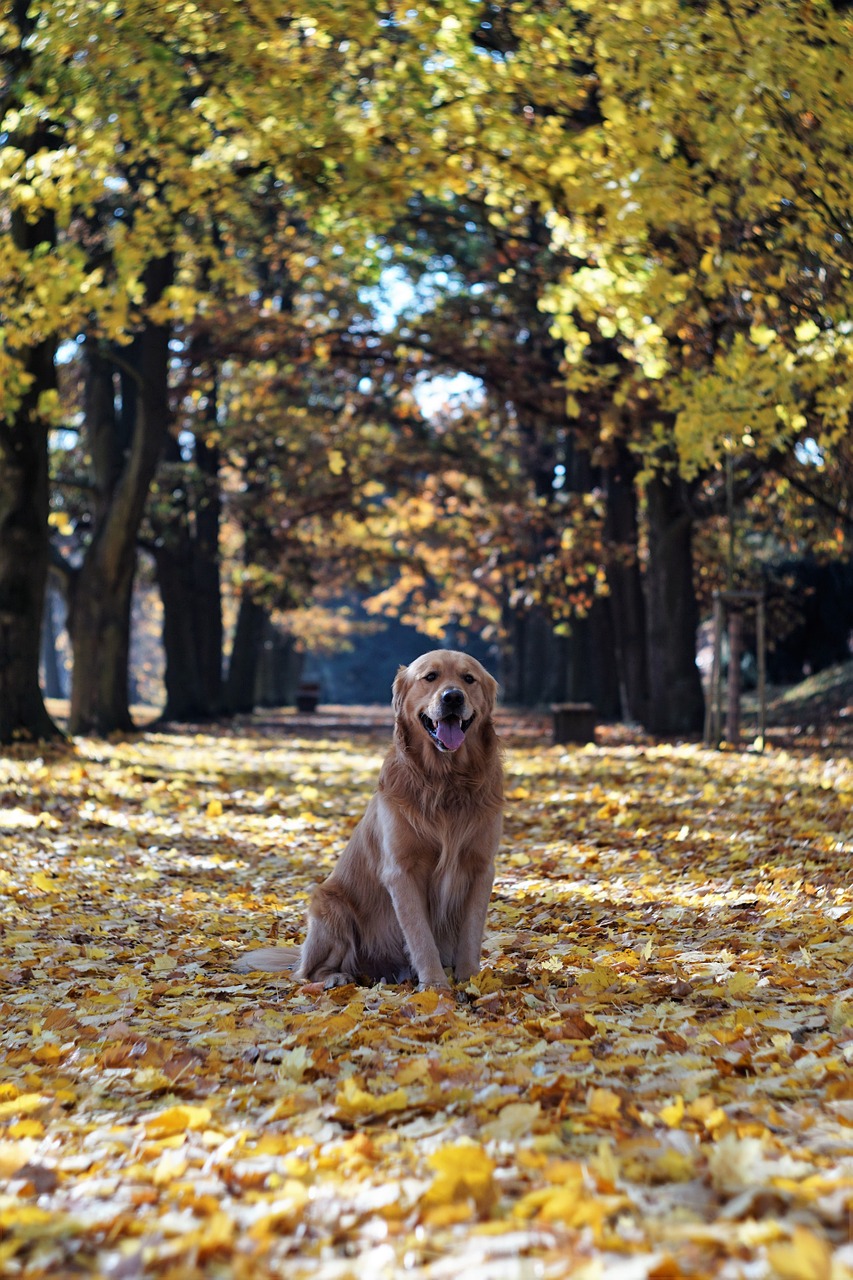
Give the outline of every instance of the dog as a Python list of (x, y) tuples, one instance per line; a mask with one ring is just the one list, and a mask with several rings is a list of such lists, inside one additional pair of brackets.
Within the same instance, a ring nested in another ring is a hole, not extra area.
[(296, 979), (333, 987), (361, 980), (399, 982), (416, 980), (421, 988), (449, 989), (448, 967), (458, 982), (467, 982), (479, 969), (483, 934), (502, 828), (503, 780), (500, 746), (492, 720), (498, 684), (479, 662), (461, 652), (441, 649), (424, 654), (408, 666), (400, 667), (393, 684), (394, 737), (380, 772), (377, 789), (331, 875), (315, 889), (309, 908), (307, 934), (301, 949), (268, 948), (249, 952), (236, 963), (240, 972), (293, 970)]

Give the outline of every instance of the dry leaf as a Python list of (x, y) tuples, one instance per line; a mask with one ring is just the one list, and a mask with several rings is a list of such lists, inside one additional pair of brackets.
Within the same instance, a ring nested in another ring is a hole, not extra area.
[(233, 956), (265, 940), (299, 941), (312, 885), (329, 871), (373, 787), (388, 735), (294, 737), (284, 713), (278, 735), (242, 722), (238, 733), (160, 734), (102, 745), (81, 739), (47, 758), (14, 752), (0, 762), (4, 794), (35, 821), (0, 822), (0, 1049), (1, 1271), (34, 1276), (78, 1271), (166, 1280), (220, 1273), (259, 1280), (430, 1273), (487, 1280), (521, 1269), (610, 1280), (753, 1274), (773, 1280), (845, 1280), (851, 1128), (849, 811), (853, 797), (853, 762), (842, 752), (709, 753), (691, 744), (601, 745), (581, 751), (510, 745), (505, 755), (513, 801), (489, 911), (483, 971), (453, 994), (390, 986), (304, 987), (286, 975), (235, 975)]

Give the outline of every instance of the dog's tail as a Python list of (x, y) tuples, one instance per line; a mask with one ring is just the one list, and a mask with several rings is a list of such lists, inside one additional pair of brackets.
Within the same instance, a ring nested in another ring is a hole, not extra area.
[(293, 971), (297, 968), (300, 958), (300, 948), (283, 948), (271, 947), (254, 950), (245, 954), (238, 959), (234, 966), (239, 973), (247, 973), (257, 970), (271, 972)]

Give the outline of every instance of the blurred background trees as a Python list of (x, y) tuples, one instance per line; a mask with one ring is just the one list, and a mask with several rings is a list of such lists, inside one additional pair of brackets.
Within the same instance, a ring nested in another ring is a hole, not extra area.
[(715, 587), (768, 585), (775, 647), (812, 619), (788, 672), (843, 654), (850, 628), (851, 445), (851, 15), (846, 6), (617, 0), (388, 8), (345, 2), (280, 12), (250, 0), (200, 0), (195, 5), (13, 0), (0, 26), (0, 739), (52, 733), (39, 680), (62, 681), (54, 641), (65, 619), (70, 646), (72, 732), (127, 730), (139, 663), (131, 660), (133, 582), (162, 633), (166, 715), (192, 721), (289, 695), (304, 652), (331, 653), (391, 617), (417, 627), (427, 642), (487, 645), (509, 701), (591, 700), (601, 715), (634, 719), (659, 735), (697, 732), (704, 714), (696, 635)]

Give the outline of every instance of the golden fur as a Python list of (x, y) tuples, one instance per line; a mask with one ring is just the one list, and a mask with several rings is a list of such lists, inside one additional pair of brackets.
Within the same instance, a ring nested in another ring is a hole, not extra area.
[(462, 983), (478, 971), (485, 920), (502, 824), (502, 768), (492, 715), (498, 686), (478, 662), (459, 651), (435, 650), (400, 668), (393, 685), (394, 739), (380, 773), (378, 787), (331, 876), (315, 889), (309, 909), (307, 935), (301, 951), (271, 948), (250, 952), (237, 963), (240, 971), (291, 969), (297, 979), (335, 986), (362, 978), (399, 982), (415, 976), (422, 987), (448, 988), (447, 966)]

